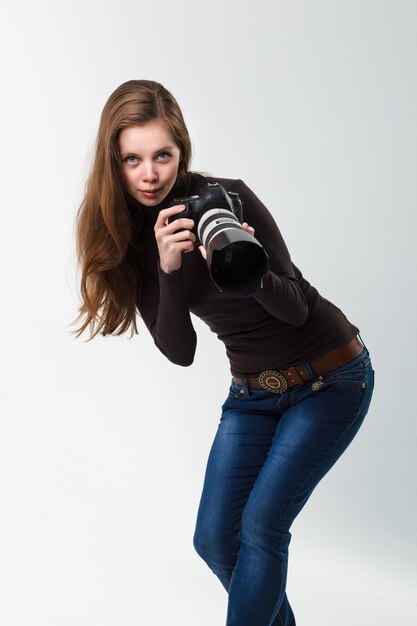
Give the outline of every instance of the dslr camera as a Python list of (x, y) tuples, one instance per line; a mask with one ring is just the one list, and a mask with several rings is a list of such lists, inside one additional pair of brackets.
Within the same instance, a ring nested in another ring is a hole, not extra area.
[(248, 297), (257, 292), (262, 286), (262, 279), (269, 269), (269, 262), (267, 253), (257, 239), (246, 231), (241, 225), (243, 219), (242, 204), (238, 194), (233, 192), (227, 192), (219, 183), (207, 183), (197, 195), (172, 200), (169, 206), (181, 204), (186, 205), (184, 211), (169, 217), (168, 222), (170, 223), (180, 218), (186, 217), (194, 220), (193, 231), (197, 238), (198, 245), (203, 245), (207, 253), (207, 264), (212, 281), (221, 292), (234, 297)]

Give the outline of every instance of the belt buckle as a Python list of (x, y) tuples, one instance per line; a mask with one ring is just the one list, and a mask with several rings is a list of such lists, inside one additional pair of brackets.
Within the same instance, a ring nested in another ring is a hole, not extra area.
[(274, 393), (281, 393), (285, 392), (288, 387), (287, 381), (283, 375), (279, 372), (272, 370), (268, 370), (263, 372), (259, 376), (259, 381), (261, 386), (265, 389)]

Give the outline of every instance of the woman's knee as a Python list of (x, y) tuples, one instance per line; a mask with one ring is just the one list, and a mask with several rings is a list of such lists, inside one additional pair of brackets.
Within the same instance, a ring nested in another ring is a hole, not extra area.
[(213, 527), (204, 529), (200, 528), (196, 528), (193, 538), (193, 545), (195, 550), (204, 561), (209, 562), (214, 562), (226, 565), (235, 561), (237, 552), (239, 545), (239, 541), (237, 535), (220, 530), (216, 531)]
[(204, 537), (200, 532), (196, 530), (193, 537), (193, 546), (196, 552), (204, 559), (204, 556), (207, 552), (207, 542), (206, 542)]
[(258, 508), (248, 507), (244, 512), (242, 518), (242, 523), (241, 538), (242, 542), (254, 548), (262, 548), (273, 553), (280, 553), (287, 550), (292, 536), (287, 523), (280, 517), (274, 518), (272, 513), (261, 512)]
[(216, 536), (211, 533), (205, 532), (200, 529), (196, 529), (193, 539), (193, 545), (195, 550), (203, 560), (207, 560), (212, 558), (221, 551), (220, 541)]

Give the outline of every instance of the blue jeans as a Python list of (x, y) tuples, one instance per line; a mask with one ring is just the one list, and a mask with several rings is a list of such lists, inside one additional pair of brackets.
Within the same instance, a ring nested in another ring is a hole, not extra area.
[(220, 422), (209, 454), (193, 540), (195, 549), (221, 581), (228, 594), (227, 626), (295, 626), (296, 622), (286, 592), (288, 549), (291, 538), (290, 527), (317, 485), (347, 448), (357, 433), (369, 409), (374, 387), (374, 373), (368, 349), (364, 346), (361, 352), (348, 363), (318, 377), (304, 364), (312, 379), (290, 388), (281, 394), (237, 384), (232, 380), (228, 396), (222, 407)]

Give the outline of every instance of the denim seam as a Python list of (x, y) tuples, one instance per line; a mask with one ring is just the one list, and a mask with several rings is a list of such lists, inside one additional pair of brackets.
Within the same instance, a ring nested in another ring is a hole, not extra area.
[(232, 542), (234, 547), (237, 549), (239, 548), (239, 535), (241, 530), (242, 524), (242, 516), (240, 516), (240, 519), (236, 528), (233, 533), (233, 538)]
[(284, 621), (279, 611), (278, 613), (278, 617), (282, 626), (286, 626)]
[[(227, 608), (226, 625), (228, 621), (230, 613), (230, 595), (232, 584), (234, 577), (237, 561), (238, 560), (236, 560), (234, 568), (233, 568), (230, 580), (228, 592), (228, 604)], [(241, 529), (242, 523), (242, 519), (240, 518), (238, 529), (235, 535), (236, 538), (238, 536)]]
[(362, 410), (365, 400), (367, 390), (369, 382), (369, 378), (367, 368), (367, 366), (365, 366), (365, 370), (364, 383), (362, 396), (360, 404), (355, 417), (357, 419), (359, 416)]
[(228, 603), (226, 621), (226, 626), (227, 626), (227, 622), (229, 621), (230, 611), (230, 597), (232, 585), (234, 578), (235, 571), (236, 569), (236, 564), (232, 572), (229, 586), (228, 595)]

